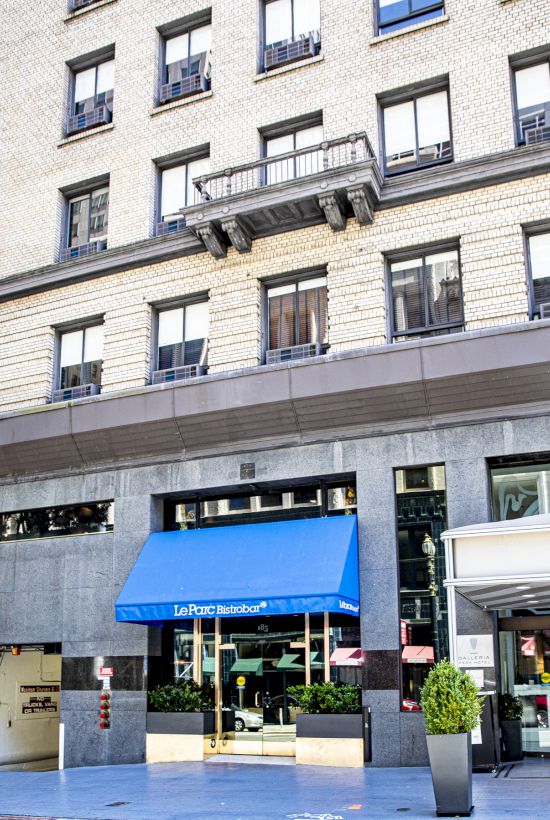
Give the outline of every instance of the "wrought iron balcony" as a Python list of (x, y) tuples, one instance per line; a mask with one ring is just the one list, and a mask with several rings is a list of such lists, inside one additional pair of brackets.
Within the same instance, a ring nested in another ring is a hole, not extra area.
[(354, 216), (362, 225), (371, 223), (373, 209), (379, 199), (382, 179), (378, 164), (366, 133), (362, 132), (338, 139), (209, 174), (192, 180), (201, 195), (201, 203), (182, 210), (188, 227), (203, 241), (209, 251), (217, 258), (225, 257), (229, 243), (240, 252), (251, 251), (252, 239), (288, 230), (293, 230), (327, 221), (334, 231), (345, 230), (348, 216)]

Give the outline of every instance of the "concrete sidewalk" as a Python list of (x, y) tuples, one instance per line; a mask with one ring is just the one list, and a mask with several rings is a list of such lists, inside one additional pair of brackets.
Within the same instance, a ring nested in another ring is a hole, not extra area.
[[(0, 772), (0, 817), (66, 818), (72, 820), (180, 820), (190, 818), (209, 820), (356, 820), (362, 818), (430, 818), (436, 815), (429, 769), (347, 769), (231, 762), (142, 765), (73, 769), (60, 772)], [(497, 776), (486, 774), (474, 775), (474, 819), (481, 820), (497, 818), (541, 818), (547, 816), (550, 799), (550, 761), (534, 761), (503, 767)]]

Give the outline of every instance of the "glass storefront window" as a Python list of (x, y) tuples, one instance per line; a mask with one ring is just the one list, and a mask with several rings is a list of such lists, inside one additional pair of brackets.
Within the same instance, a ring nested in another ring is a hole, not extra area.
[(493, 520), (511, 520), (544, 513), (550, 513), (550, 463), (545, 464), (502, 467), (495, 467), (491, 469), (492, 496), (493, 503)]
[(6, 513), (0, 515), (0, 541), (46, 538), (62, 536), (109, 532), (113, 531), (114, 511), (114, 505), (112, 501), (106, 501), (74, 506), (54, 507)]
[(352, 616), (329, 613), (329, 653), (330, 681), (357, 685), (361, 685), (362, 660), (360, 626), (359, 619)]
[(319, 683), (325, 681), (325, 663), (324, 640), (324, 613), (312, 613), (309, 615), (310, 635), (310, 673), (311, 683)]
[(403, 708), (406, 712), (419, 710), (420, 690), (426, 677), (435, 662), (448, 657), (448, 624), (446, 591), (443, 584), (445, 577), (445, 564), (444, 547), (440, 537), (446, 526), (446, 506), (445, 473), (443, 465), (432, 465), (397, 470), (395, 474), (396, 490), (400, 577), (401, 648), (402, 658)]
[(340, 512), (350, 513), (355, 512), (357, 505), (356, 491), (355, 484), (349, 484), (344, 486), (334, 487), (329, 487), (327, 491), (328, 497), (327, 501), (328, 515)]
[(187, 503), (177, 504), (175, 510), (175, 519), (177, 528), (181, 530), (194, 529), (196, 526), (196, 517), (195, 504), (193, 503)]
[(201, 666), (202, 684), (210, 684), (214, 687), (215, 677), (215, 623), (214, 619), (203, 619), (201, 622)]
[(178, 622), (177, 626), (174, 630), (174, 679), (179, 680), (194, 680), (194, 661), (193, 646), (194, 642), (193, 623), (192, 619), (186, 621)]

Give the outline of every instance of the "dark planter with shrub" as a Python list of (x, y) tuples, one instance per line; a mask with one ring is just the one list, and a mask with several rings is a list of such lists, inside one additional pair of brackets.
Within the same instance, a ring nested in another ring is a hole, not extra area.
[(157, 687), (149, 693), (149, 708), (146, 725), (146, 762), (164, 762), (202, 760), (211, 748), (210, 740), (215, 733), (215, 713), (212, 707), (212, 690), (210, 686), (200, 686), (192, 681), (175, 681), (177, 682)]
[(202, 735), (213, 734), (215, 731), (215, 714), (213, 710), (212, 711), (196, 712), (148, 712), (146, 727), (148, 733), (165, 734), (197, 734)]
[(523, 704), (521, 698), (508, 694), (502, 694), (499, 699), (499, 719), (501, 731), (501, 741), (502, 747), (501, 758), (503, 762), (509, 762), (523, 759), (522, 738), (522, 734), (521, 730), (522, 726)]

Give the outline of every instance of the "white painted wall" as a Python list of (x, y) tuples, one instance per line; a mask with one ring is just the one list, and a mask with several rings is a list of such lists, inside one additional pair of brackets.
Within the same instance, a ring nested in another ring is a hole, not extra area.
[[(57, 756), (59, 739), (59, 710), (61, 663), (61, 655), (45, 655), (40, 651), (22, 651), (20, 656), (14, 656), (9, 652), (0, 653), (0, 764), (16, 763), (44, 759)], [(40, 697), (48, 699), (57, 706), (54, 712), (37, 712)], [(37, 687), (37, 691), (20, 691), (22, 687)], [(52, 687), (58, 687), (57, 691), (51, 692), (46, 690)]]

